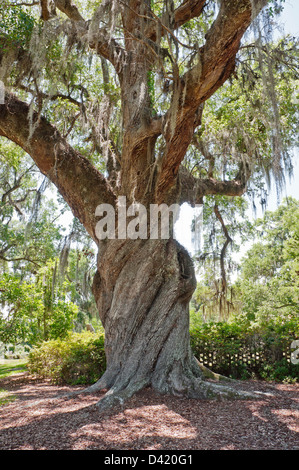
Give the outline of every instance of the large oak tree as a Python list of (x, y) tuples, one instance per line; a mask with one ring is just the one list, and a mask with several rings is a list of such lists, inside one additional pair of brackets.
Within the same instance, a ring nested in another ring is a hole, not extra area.
[[(149, 208), (150, 204), (201, 203), (206, 195), (240, 196), (245, 192), (251, 166), (245, 160), (235, 161), (235, 173), (220, 179), (213, 171), (216, 156), (206, 151), (201, 141), (195, 140), (203, 157), (209, 164), (209, 172), (197, 177), (183, 163), (202, 120), (205, 102), (234, 74), (237, 56), (244, 35), (253, 21), (267, 5), (268, 0), (223, 0), (216, 2), (201, 0), (164, 1), (136, 0), (117, 0), (97, 2), (62, 0), (42, 0), (13, 6), (5, 2), (10, 9), (0, 31), (1, 78), (7, 85), (4, 104), (0, 105), (0, 134), (23, 148), (32, 158), (42, 173), (50, 179), (98, 246), (98, 269), (93, 282), (93, 291), (104, 328), (107, 371), (90, 390), (109, 390), (100, 403), (102, 408), (127, 397), (146, 386), (151, 386), (159, 392), (198, 397), (230, 394), (230, 390), (205, 381), (198, 363), (191, 353), (189, 341), (189, 302), (196, 285), (193, 263), (187, 251), (173, 239), (127, 239), (99, 240), (96, 235), (96, 208), (100, 203), (110, 204), (117, 209), (118, 196), (125, 196), (128, 205), (136, 201)], [(157, 100), (158, 86), (161, 91), (161, 101)]]

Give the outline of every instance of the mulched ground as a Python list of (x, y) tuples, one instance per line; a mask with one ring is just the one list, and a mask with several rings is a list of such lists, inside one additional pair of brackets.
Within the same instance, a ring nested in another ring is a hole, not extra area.
[(8, 390), (18, 399), (0, 407), (0, 450), (194, 450), (299, 450), (299, 385), (272, 384), (256, 381), (241, 382), (242, 390), (263, 392), (257, 400), (210, 401), (180, 398), (158, 395), (150, 389), (146, 389), (134, 396), (121, 407), (100, 416), (96, 404), (102, 395), (78, 395), (68, 398), (62, 396), (81, 387), (69, 387), (55, 386), (46, 381), (40, 382), (25, 372), (0, 380), (0, 388)]

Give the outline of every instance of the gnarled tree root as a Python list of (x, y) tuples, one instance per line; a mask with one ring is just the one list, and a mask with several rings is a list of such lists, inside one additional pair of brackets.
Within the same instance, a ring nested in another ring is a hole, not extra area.
[[(148, 386), (152, 386), (153, 390), (163, 395), (168, 394), (179, 397), (183, 397), (195, 399), (208, 400), (256, 399), (260, 398), (260, 393), (259, 395), (254, 392), (249, 392), (241, 390), (238, 382), (228, 379), (232, 383), (223, 385), (218, 382), (211, 381), (197, 377), (180, 377), (179, 383), (176, 377), (174, 381), (170, 378), (165, 382), (165, 386), (161, 388), (156, 386), (146, 380), (135, 382), (131, 382), (123, 386), (116, 383), (107, 391), (105, 380), (98, 382), (80, 393), (97, 393), (106, 390), (105, 395), (101, 398), (97, 404), (100, 413), (110, 410), (117, 406), (123, 406), (125, 402), (135, 394)], [(216, 380), (219, 380), (216, 373)]]
[[(212, 383), (207, 381), (203, 381), (199, 379), (195, 379), (192, 389), (189, 394), (187, 389), (185, 394), (178, 394), (175, 390), (173, 395), (178, 396), (186, 396), (186, 398), (219, 400), (232, 399), (256, 399), (261, 397), (258, 395), (237, 389), (234, 387), (224, 386), (217, 383)], [(124, 405), (125, 401), (130, 398), (144, 387), (143, 385), (139, 386), (136, 383), (135, 386), (128, 386), (121, 390), (117, 390), (117, 388), (110, 389), (97, 404), (98, 408), (101, 413), (120, 405)]]
[(197, 360), (196, 360), (202, 372), (204, 377), (207, 379), (212, 379), (216, 381), (235, 382), (233, 379), (227, 377), (220, 374), (218, 374), (212, 371), (205, 366)]

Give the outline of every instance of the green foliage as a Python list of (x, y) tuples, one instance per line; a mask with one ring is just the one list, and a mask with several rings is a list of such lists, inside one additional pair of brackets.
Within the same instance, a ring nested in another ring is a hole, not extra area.
[(49, 273), (45, 269), (40, 272), (41, 277), (39, 283), (22, 281), (16, 276), (6, 273), (0, 276), (0, 302), (1, 306), (0, 317), (0, 341), (6, 344), (16, 344), (25, 342), (32, 345), (45, 339), (52, 338), (62, 338), (66, 336), (73, 326), (74, 319), (78, 311), (78, 307), (66, 299), (62, 297), (61, 292), (52, 292), (51, 285), (49, 285)]
[[(245, 225), (244, 235), (255, 241), (241, 263), (239, 276), (235, 284), (229, 283), (230, 300), (231, 310), (226, 317), (227, 321), (215, 322), (219, 319), (215, 285), (217, 280), (212, 264), (205, 265), (205, 278), (199, 283), (192, 302), (194, 310), (191, 316), (191, 335), (192, 345), (195, 355), (204, 354), (212, 359), (215, 372), (236, 377), (245, 378), (254, 374), (263, 379), (276, 380), (298, 380), (298, 365), (290, 364), (290, 344), (299, 337), (299, 286), (298, 282), (299, 236), (299, 210), (298, 201), (289, 197), (275, 212), (268, 212), (252, 226)], [(259, 354), (258, 359), (248, 364), (240, 359), (240, 352), (247, 356)], [(222, 204), (221, 209), (227, 220), (230, 233), (234, 233), (230, 225), (232, 219), (228, 215), (227, 209)], [(221, 235), (214, 230), (214, 236), (222, 243)], [(205, 216), (213, 215), (209, 205)], [(215, 321), (205, 323), (209, 318)], [(212, 312), (207, 315), (209, 307)]]
[[(62, 228), (55, 222), (59, 215), (58, 207), (50, 198), (46, 197), (44, 193), (47, 186), (25, 152), (12, 143), (0, 138), (0, 145), (0, 261), (12, 262), (10, 266), (14, 272), (18, 272), (23, 277), (27, 277), (39, 267), (48, 259), (56, 256), (58, 246), (62, 236)], [(7, 269), (7, 264), (3, 263), (1, 271)]]
[(282, 382), (287, 383), (294, 383), (298, 382), (299, 376), (298, 365), (294, 365), (289, 363), (286, 359), (282, 359), (274, 364), (266, 364), (260, 368), (260, 377), (265, 380), (270, 381)]
[[(299, 365), (290, 363), (290, 346), (295, 337), (299, 337), (299, 321), (278, 326), (258, 327), (251, 324), (243, 318), (243, 321), (209, 323), (203, 324), (194, 322), (190, 330), (191, 346), (193, 353), (199, 360), (203, 357), (207, 358), (204, 363), (207, 367), (211, 367), (209, 361), (213, 361), (213, 372), (239, 379), (245, 379), (256, 377), (264, 380), (294, 382), (299, 381)], [(104, 333), (102, 329), (97, 335), (88, 332), (80, 333), (71, 333), (64, 339), (50, 340), (42, 343), (29, 354), (28, 368), (29, 372), (43, 378), (50, 378), (54, 383), (79, 384), (89, 384), (98, 380), (105, 370), (106, 364), (104, 345)]]
[(0, 320), (0, 341), (6, 344), (9, 343), (14, 344), (27, 341), (32, 342), (36, 341), (38, 319), (42, 316), (43, 310), (43, 305), (40, 293), (32, 284), (25, 282), (21, 282), (15, 276), (5, 273), (0, 278), (0, 301), (1, 305)]
[(12, 5), (4, 1), (0, 6), (0, 34), (3, 33), (9, 38), (8, 47), (10, 42), (12, 43), (17, 42), (20, 48), (21, 47), (25, 46), (29, 41), (34, 27), (36, 23), (36, 21), (32, 15), (26, 11), (20, 6), (16, 5)]
[(29, 372), (38, 376), (49, 378), (55, 383), (64, 383), (73, 385), (78, 384), (87, 384), (95, 382), (105, 372), (106, 363), (104, 349), (104, 334), (100, 333), (96, 335), (88, 332), (77, 334), (69, 334), (66, 340), (51, 340), (43, 343), (37, 348), (32, 351), (29, 356), (28, 368)]
[[(254, 191), (258, 193), (262, 186), (262, 179), (266, 178), (268, 183), (272, 174), (280, 185), (281, 171), (291, 171), (291, 164), (289, 150), (293, 145), (297, 145), (298, 111), (295, 98), (297, 84), (296, 60), (298, 56), (296, 38), (286, 37), (274, 44), (263, 46), (252, 43), (244, 45), (239, 52), (238, 61), (239, 65), (233, 78), (225, 83), (206, 103), (201, 126), (198, 131), (198, 135), (211, 155), (220, 155), (213, 169), (214, 177), (224, 175), (226, 179), (231, 179), (238, 169), (240, 164), (246, 163), (249, 167), (252, 175), (249, 182), (249, 192)], [(205, 160), (203, 171), (207, 172), (211, 161)]]
[(284, 7), (283, 5), (285, 2), (285, 0), (270, 0), (269, 3), (269, 5), (267, 11), (270, 17), (272, 18), (276, 15), (281, 13)]
[[(74, 220), (74, 224), (72, 230), (72, 243), (67, 256), (66, 265), (64, 268), (64, 279), (69, 280), (65, 284), (68, 295), (71, 301), (78, 306), (79, 310), (77, 317), (78, 328), (83, 327), (85, 323), (90, 321), (97, 316), (97, 309), (91, 288), (96, 267), (95, 247), (92, 241), (87, 235), (85, 231), (78, 221)], [(63, 249), (60, 258), (60, 270), (62, 270), (64, 262), (63, 257)]]
[[(221, 298), (220, 252), (225, 240), (221, 225), (213, 216), (213, 201), (207, 199), (204, 211), (204, 242), (203, 251), (198, 259), (198, 270), (201, 276), (192, 300), (193, 309), (201, 313), (203, 321), (228, 319), (232, 315), (240, 315), (244, 313), (249, 320), (255, 321), (259, 324), (273, 320), (286, 321), (299, 315), (299, 286), (298, 282), (299, 263), (299, 212), (298, 201), (292, 198), (285, 200), (275, 212), (266, 212), (263, 218), (250, 223), (246, 218), (246, 204), (239, 205), (227, 198), (216, 198), (217, 203), (227, 229), (232, 241), (227, 248), (224, 261), (226, 272), (226, 280), (227, 284), (225, 295)], [(236, 256), (243, 244), (252, 241), (251, 247), (244, 256), (242, 260), (237, 263)]]
[(92, 244), (79, 222), (74, 219), (70, 235), (64, 237), (65, 228), (57, 222), (64, 209), (59, 213), (60, 206), (51, 200), (46, 190), (49, 186), (23, 151), (14, 144), (0, 139), (0, 275), (1, 285), (0, 300), (2, 304), (0, 319), (0, 341), (13, 345), (26, 341), (32, 344), (45, 339), (64, 337), (74, 326), (79, 329), (83, 327), (87, 316), (89, 323), (96, 310), (90, 287), (95, 266), (95, 259)]
[[(196, 310), (200, 310), (205, 320), (220, 320), (228, 317), (233, 312), (235, 307), (231, 298), (233, 294), (231, 290), (232, 280), (236, 273), (238, 268), (235, 257), (252, 232), (252, 223), (247, 218), (248, 201), (242, 197), (210, 196), (205, 198), (203, 213), (203, 243), (201, 252), (195, 256), (199, 278), (196, 290), (193, 296), (192, 302), (195, 306)], [(221, 258), (223, 247), (226, 241), (226, 237), (224, 233), (222, 225), (216, 216), (214, 210), (216, 204), (223, 220), (231, 241), (227, 246), (223, 258), (226, 282), (225, 288), (223, 289), (221, 266)]]

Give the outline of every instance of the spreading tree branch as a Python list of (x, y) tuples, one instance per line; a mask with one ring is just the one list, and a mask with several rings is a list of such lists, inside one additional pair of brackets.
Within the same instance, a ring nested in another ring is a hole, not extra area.
[(44, 174), (55, 184), (59, 191), (71, 208), (73, 213), (85, 227), (89, 234), (95, 239), (95, 208), (103, 202), (115, 205), (115, 197), (111, 188), (103, 175), (84, 157), (77, 151), (71, 147), (54, 126), (43, 117), (31, 111), (28, 105), (11, 94), (6, 94), (5, 104), (0, 106), (0, 135), (5, 137), (14, 142), (26, 151), (32, 158), (40, 170)]
[[(156, 189), (158, 202), (165, 199), (167, 192), (174, 186), (179, 170), (180, 165), (192, 140), (195, 128), (199, 120), (197, 115), (201, 105), (229, 78), (235, 68), (235, 57), (239, 49), (242, 36), (252, 21), (252, 0), (222, 0), (217, 18), (206, 35), (206, 41), (203, 47), (199, 50), (197, 63), (181, 77), (177, 79), (174, 87), (172, 103), (165, 118), (164, 137), (167, 142)], [(255, 7), (255, 14), (266, 4), (268, 0), (258, 1)]]
[(241, 196), (245, 193), (250, 173), (249, 169), (241, 165), (237, 175), (233, 180), (219, 180), (211, 177), (207, 178), (196, 178), (184, 167), (180, 165), (178, 181), (180, 196), (179, 200), (180, 204), (186, 202), (192, 205), (203, 203), (203, 197), (207, 195), (219, 195), (236, 197), (237, 196)]
[[(203, 10), (207, 0), (186, 0), (178, 7), (174, 10), (173, 15), (173, 23), (172, 27), (174, 30), (177, 29), (184, 24), (192, 19), (200, 16)], [(152, 41), (156, 41), (157, 37), (157, 20), (159, 22), (158, 26), (161, 26), (161, 36), (164, 36), (168, 28), (164, 26), (162, 20), (160, 20), (151, 12), (153, 17), (153, 21), (148, 25), (145, 32), (145, 36)]]
[(176, 29), (192, 19), (200, 16), (206, 4), (206, 0), (185, 0), (174, 12), (174, 29)]
[(80, 14), (79, 10), (75, 4), (70, 0), (55, 0), (54, 2), (57, 9), (58, 9), (68, 16), (71, 20), (76, 21), (85, 21), (81, 14)]
[[(121, 70), (121, 66), (125, 56), (124, 51), (117, 41), (111, 37), (111, 35), (107, 29), (103, 27), (100, 28), (97, 22), (97, 16), (101, 18), (101, 14), (97, 13), (102, 8), (100, 6), (95, 15), (93, 20), (87, 22), (81, 14), (77, 6), (70, 0), (54, 0), (55, 7), (62, 12), (71, 20), (76, 23), (79, 23), (77, 34), (79, 39), (83, 35), (88, 35), (89, 48), (95, 50), (98, 55), (100, 55), (111, 62), (118, 74)], [(42, 17), (45, 21), (51, 17), (47, 0), (41, 0), (42, 13)], [(94, 29), (94, 20), (97, 25)]]

